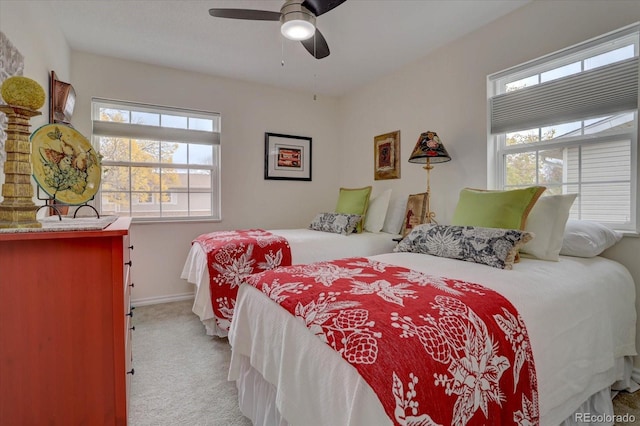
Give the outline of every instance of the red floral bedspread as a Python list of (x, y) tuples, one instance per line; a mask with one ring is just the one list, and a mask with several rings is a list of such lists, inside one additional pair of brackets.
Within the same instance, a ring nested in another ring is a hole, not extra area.
[(303, 321), (312, 332), (354, 366), (377, 394), (389, 417), (397, 425), (534, 425), (539, 423), (538, 412), (537, 384), (533, 357), (525, 325), (515, 308), (503, 296), (481, 285), (429, 275), (408, 269), (362, 258), (351, 258), (282, 268), (251, 276), (247, 281)]
[(250, 275), (272, 269), (279, 266), (291, 265), (291, 254), (290, 247), (286, 239), (261, 229), (251, 229), (247, 230), (221, 231), (201, 235), (191, 242), (200, 244), (207, 254), (207, 261), (210, 278), (210, 290), (212, 305), (216, 323), (222, 330), (228, 331), (235, 306), (237, 291), (240, 284)]

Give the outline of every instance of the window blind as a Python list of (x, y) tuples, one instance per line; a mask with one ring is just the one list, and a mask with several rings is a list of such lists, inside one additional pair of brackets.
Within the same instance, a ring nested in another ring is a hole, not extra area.
[(494, 134), (552, 125), (577, 120), (592, 118), (637, 109), (638, 105), (638, 73), (639, 63), (638, 56), (616, 63), (508, 93), (497, 95), (490, 99), (490, 132)]
[(105, 121), (93, 120), (93, 136), (118, 137), (140, 139), (150, 139), (168, 141), (177, 141), (201, 144), (220, 144), (220, 133), (207, 131), (153, 126)]

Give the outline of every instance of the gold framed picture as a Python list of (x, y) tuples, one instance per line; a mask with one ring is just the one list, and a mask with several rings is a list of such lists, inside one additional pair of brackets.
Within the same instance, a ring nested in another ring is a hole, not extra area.
[(416, 226), (424, 223), (426, 218), (426, 213), (427, 193), (422, 193), (409, 195), (405, 212), (405, 214), (401, 231), (401, 235), (404, 237)]
[(374, 137), (374, 180), (395, 179), (400, 178), (400, 130), (380, 135)]

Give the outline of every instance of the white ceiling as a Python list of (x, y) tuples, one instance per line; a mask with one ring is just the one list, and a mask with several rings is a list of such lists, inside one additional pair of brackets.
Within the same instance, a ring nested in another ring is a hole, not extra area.
[(326, 95), (342, 95), (425, 56), (431, 51), (476, 29), (526, 4), (529, 0), (350, 0), (317, 18), (317, 25), (328, 42), (331, 52), (327, 58), (316, 60), (297, 42), (290, 41), (281, 36), (278, 22), (211, 18), (207, 9), (215, 7), (246, 8), (279, 11), (283, 1), (279, 0), (72, 0), (41, 0), (42, 7), (49, 7), (51, 19), (59, 24), (72, 49), (220, 76), (229, 77)]

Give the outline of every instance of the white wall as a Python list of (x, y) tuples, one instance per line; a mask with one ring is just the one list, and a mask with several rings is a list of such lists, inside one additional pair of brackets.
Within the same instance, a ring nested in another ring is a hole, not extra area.
[[(451, 162), (435, 165), (431, 173), (432, 205), (439, 218), (446, 222), (452, 215), (460, 189), (465, 186), (487, 187), (487, 127), (486, 76), (495, 72), (577, 43), (640, 20), (640, 4), (636, 1), (606, 1), (535, 1), (475, 32), (358, 91), (341, 100), (341, 138), (345, 141), (343, 158), (349, 158), (349, 164), (342, 164), (342, 180), (346, 182), (368, 178), (372, 173), (373, 156), (372, 143), (374, 135), (401, 129), (402, 176), (400, 180), (376, 182), (376, 186), (407, 189), (411, 192), (424, 192), (426, 185), (426, 174), (421, 165), (408, 163), (408, 158), (421, 132), (432, 130), (437, 132), (452, 158)], [(370, 153), (367, 157), (360, 156), (361, 152)]]
[[(332, 165), (339, 147), (337, 129), (337, 99), (321, 97), (314, 101), (312, 94), (293, 92), (249, 83), (73, 51), (72, 56), (71, 80), (77, 95), (73, 125), (86, 136), (91, 134), (90, 98), (98, 97), (220, 112), (222, 119), (221, 145), (222, 171), (222, 221), (218, 223), (180, 223), (136, 224), (132, 225), (133, 258), (134, 302), (162, 301), (173, 296), (191, 294), (194, 287), (179, 278), (193, 238), (203, 233), (218, 230), (253, 228), (269, 229), (307, 226), (317, 212), (334, 210), (338, 192), (338, 170)], [(312, 182), (264, 180), (264, 132), (272, 132), (312, 137)]]
[[(43, 114), (30, 119), (31, 131), (49, 122), (49, 73), (53, 69), (63, 82), (69, 77), (70, 63), (70, 49), (61, 31), (50, 18), (43, 14), (42, 8), (28, 2), (6, 1), (0, 1), (0, 29), (24, 57), (24, 67), (23, 76), (28, 77), (38, 82), (45, 90), (46, 98), (44, 107), (39, 111)], [(0, 164), (0, 183), (4, 181), (3, 164)], [(36, 27), (40, 31), (33, 31)]]
[[(394, 130), (401, 130), (402, 179), (376, 182), (374, 188), (390, 187), (415, 193), (424, 192), (426, 183), (425, 171), (419, 165), (406, 162), (420, 133), (429, 130), (437, 131), (452, 158), (451, 162), (435, 165), (431, 173), (432, 207), (441, 223), (448, 223), (457, 202), (459, 190), (464, 187), (487, 187), (487, 127), (486, 76), (493, 73), (578, 43), (640, 20), (640, 3), (636, 1), (535, 1), (479, 30), (358, 91), (341, 100), (341, 138), (345, 141), (343, 158), (350, 158), (349, 164), (342, 164), (341, 184), (371, 176), (373, 159), (372, 142), (375, 135)], [(604, 254), (623, 263), (630, 271), (640, 288), (640, 238), (630, 236)], [(361, 158), (356, 153), (371, 152), (369, 158)], [(640, 326), (637, 331), (640, 343)], [(640, 303), (635, 302), (640, 313)]]

